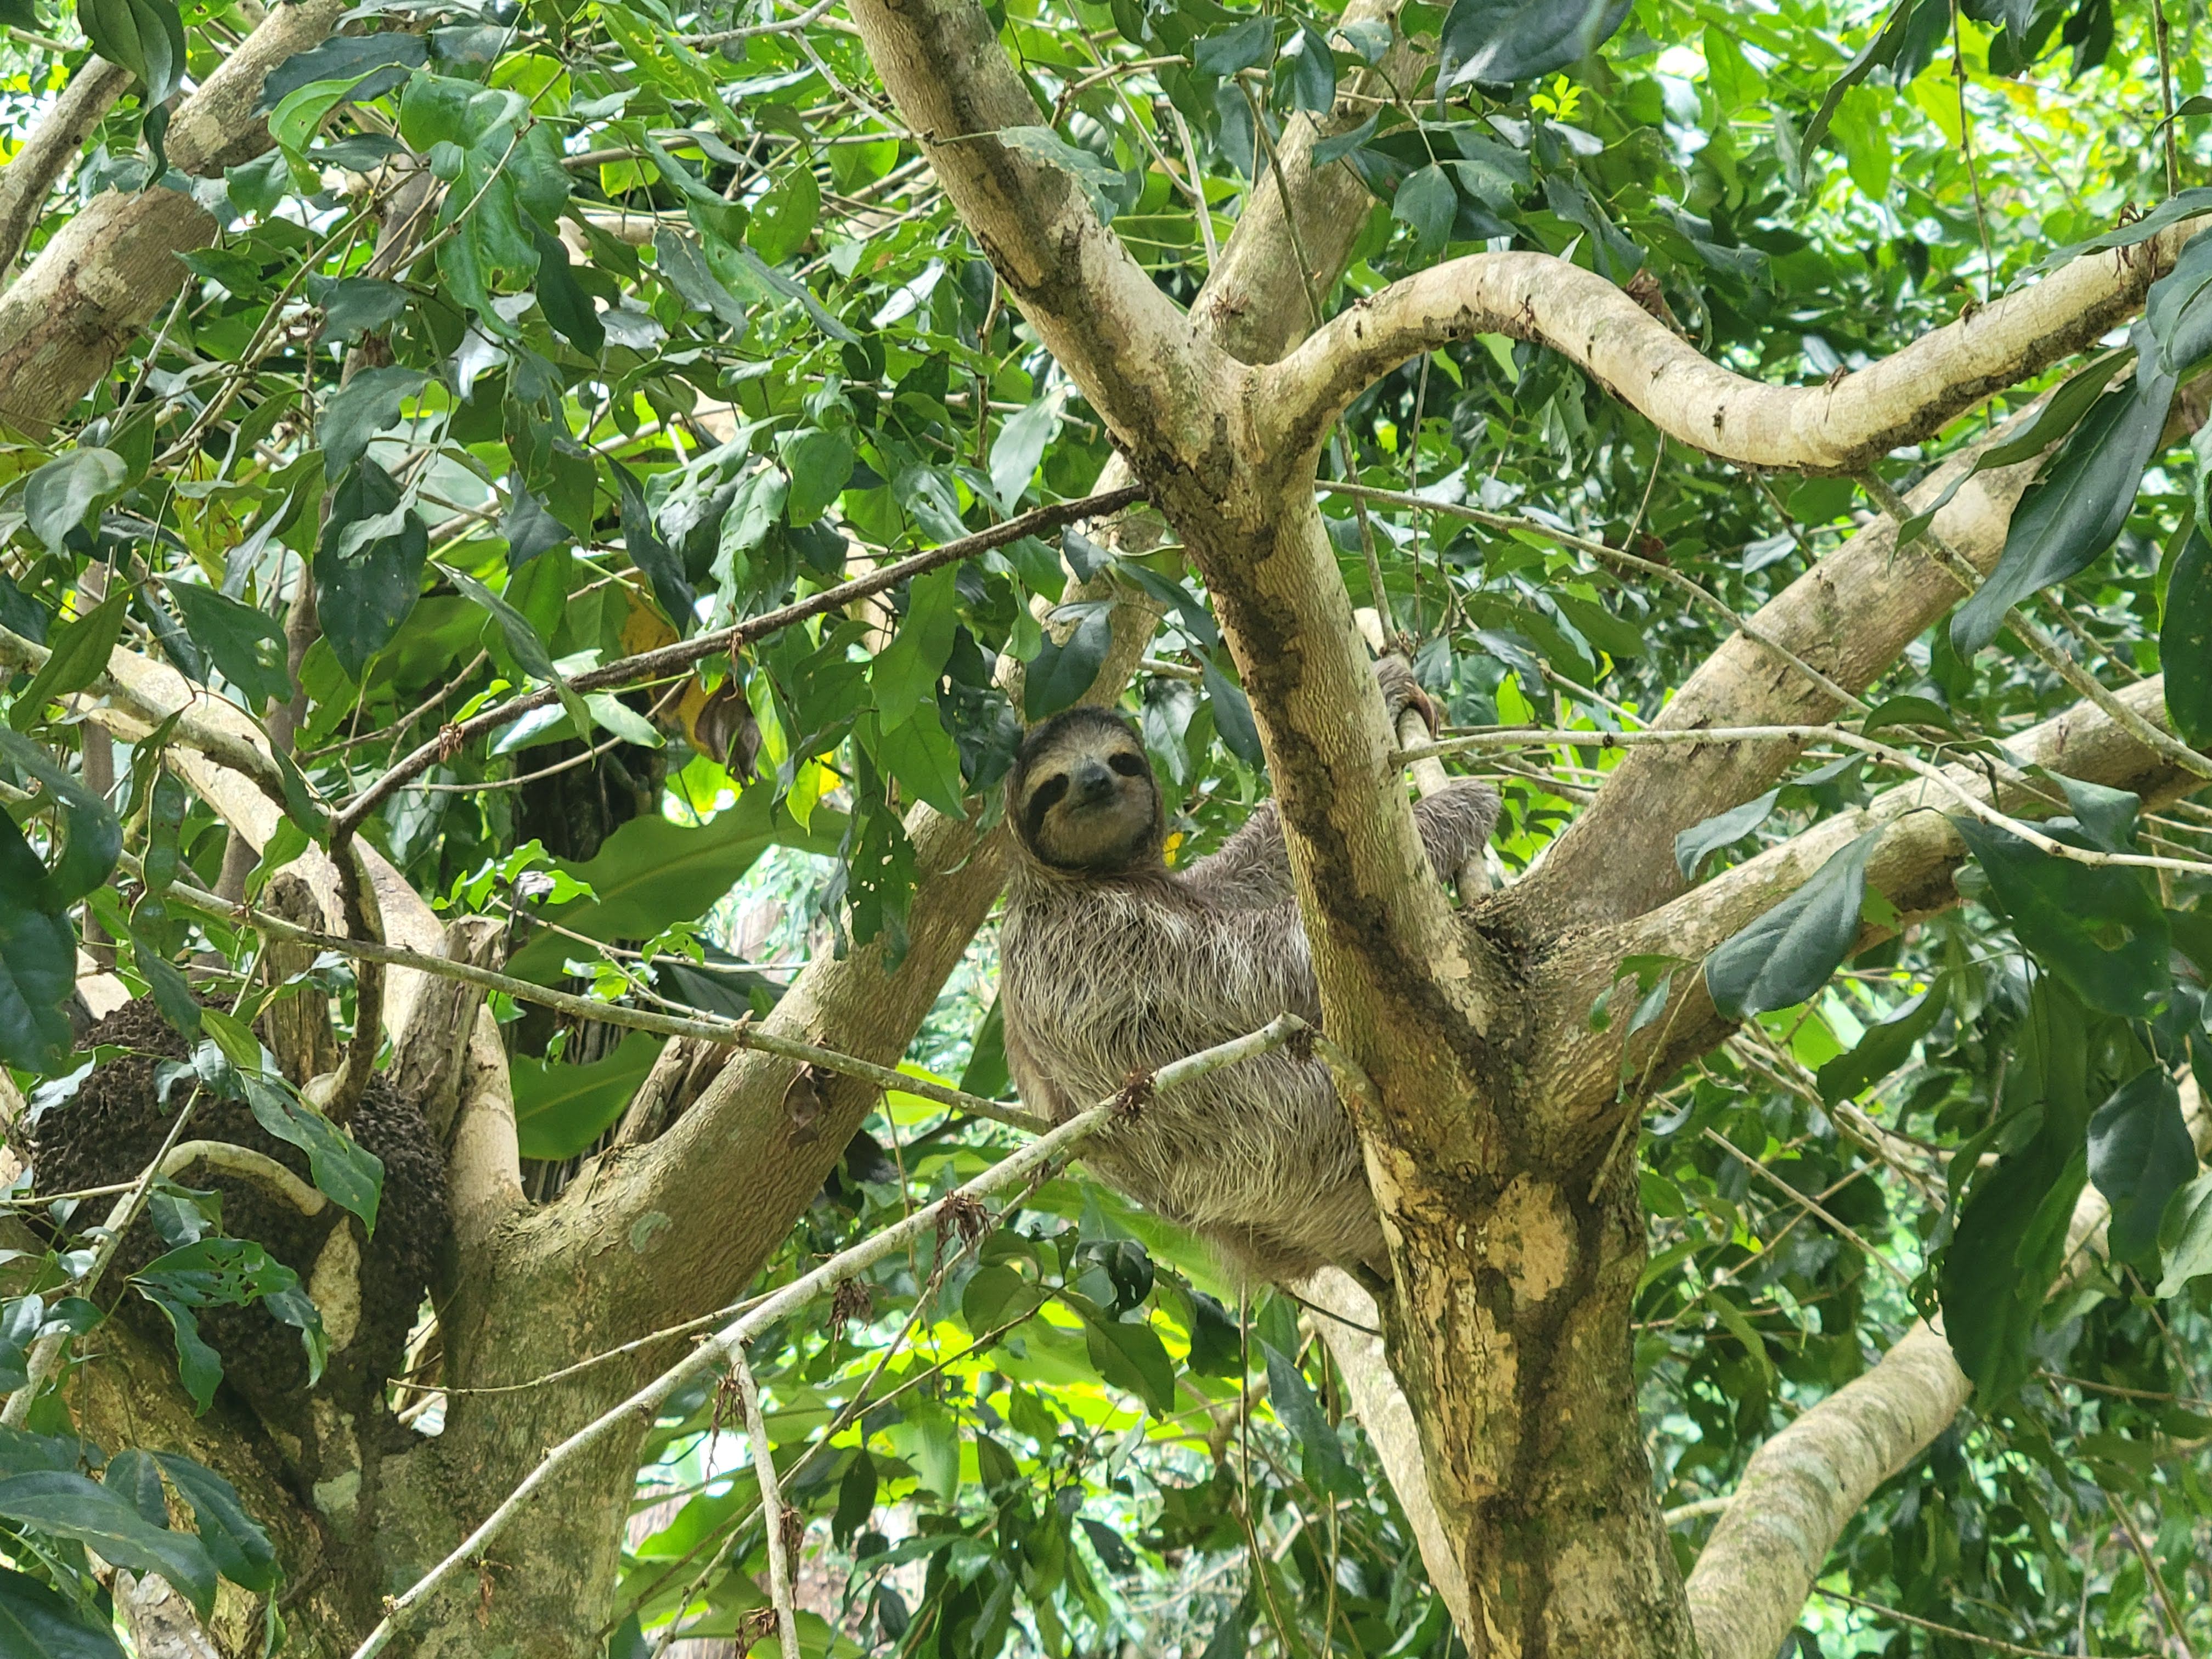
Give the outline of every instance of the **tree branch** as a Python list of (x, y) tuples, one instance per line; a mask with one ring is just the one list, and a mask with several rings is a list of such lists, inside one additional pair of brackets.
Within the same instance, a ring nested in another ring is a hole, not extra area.
[(20, 149), (0, 171), (0, 277), (12, 266), (43, 211), (46, 199), (88, 137), (131, 82), (131, 71), (95, 55), (82, 65)]
[(1832, 385), (1788, 387), (1753, 380), (1712, 362), (1605, 278), (1547, 255), (1523, 252), (1469, 255), (1424, 270), (1356, 302), (1261, 379), (1255, 390), (1280, 443), (1299, 452), (1316, 447), (1336, 416), (1382, 375), (1419, 354), (1486, 332), (1536, 341), (1559, 350), (1669, 435), (1709, 454), (1744, 465), (1831, 473), (1858, 473), (1897, 447), (1921, 441), (1984, 399), (2088, 344), (2137, 307), (2202, 220), (2167, 227), (2120, 260), (2106, 252), (2081, 257), (2043, 281), (1978, 308)]

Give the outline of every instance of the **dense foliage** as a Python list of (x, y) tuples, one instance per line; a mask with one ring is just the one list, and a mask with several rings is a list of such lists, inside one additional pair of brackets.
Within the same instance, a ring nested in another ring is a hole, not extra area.
[[(333, 814), (444, 731), (360, 832), (440, 907), (500, 917), (508, 973), (613, 1004), (764, 1010), (803, 958), (888, 936), (896, 952), (915, 880), (901, 811), (1000, 811), (1022, 726), (1088, 687), (1109, 640), (1070, 574), (1121, 581), (1165, 615), (1124, 708), (1140, 720), (1185, 860), (1217, 843), (1267, 792), (1250, 712), (1199, 588), (1173, 544), (1121, 555), (1071, 529), (1019, 540), (643, 681), (624, 658), (757, 617), (887, 560), (1084, 494), (1109, 458), (1094, 420), (1008, 303), (878, 88), (854, 30), (823, 6), (672, 9), (658, 0), (375, 0), (270, 79), (274, 148), (215, 179), (162, 176), (161, 98), (210, 71), (259, 15), (252, 1), (0, 4), (0, 121), (20, 136), (82, 66), (81, 34), (138, 77), (88, 143), (29, 254), (100, 190), (183, 189), (222, 225), (190, 282), (62, 429), (0, 445), (0, 1049), (32, 1112), (65, 1109), (83, 1054), (66, 1007), (81, 938), (202, 1041), (187, 1091), (238, 1097), (350, 1210), (375, 1195), (358, 1150), (276, 1074), (247, 1025), (269, 991), (223, 881), (227, 835), (166, 752), (167, 732), (111, 747), (82, 717), (118, 641), (264, 718), (287, 754), (288, 818), (233, 860), (249, 899)], [(1822, 1652), (1970, 1650), (1978, 1637), (2072, 1653), (2199, 1650), (2212, 1638), (2212, 1178), (2198, 1175), (2172, 1077), (2204, 1044), (2212, 936), (2197, 910), (2212, 814), (2077, 788), (2069, 841), (2171, 855), (2154, 875), (1972, 830), (1974, 899), (1837, 969), (1860, 919), (1887, 902), (1843, 866), (1708, 965), (1749, 1018), (1716, 1054), (1649, 1090), (1638, 1352), (1663, 1501), (1686, 1564), (1752, 1449), (1939, 1306), (1979, 1394), (1969, 1417), (1850, 1529), (1799, 1641)], [(1443, 76), (1378, 103), (1316, 161), (1352, 167), (1376, 198), (1348, 274), (1323, 311), (1453, 252), (1535, 247), (1633, 287), (1704, 351), (1765, 380), (1815, 385), (2001, 293), (2208, 174), (2205, 18), (2194, 0), (1410, 5)], [(1444, 1654), (1454, 1639), (1309, 1316), (1280, 1295), (1241, 1297), (1199, 1250), (1079, 1173), (1042, 1183), (973, 1249), (940, 1243), (878, 1270), (865, 1305), (774, 1332), (754, 1350), (786, 1493), (804, 1516), (810, 1635), (840, 1651)], [(1552, 353), (1493, 336), (1412, 364), (1359, 400), (1345, 423), (1322, 508), (1359, 601), (1384, 608), (1453, 727), (1638, 726), (1747, 615), (1850, 535), (1872, 507), (1847, 479), (1748, 476), (1669, 446)], [(1210, 0), (1016, 1), (993, 14), (1028, 78), (1038, 124), (1018, 141), (1079, 176), (1101, 214), (1171, 295), (1188, 301), (1299, 110), (1326, 109), (1351, 70), (1378, 60), (1389, 30), (1293, 9), (1246, 13)], [(2064, 385), (2036, 447), (2079, 422), (2016, 526), (2010, 596), (2110, 681), (2166, 671), (2185, 736), (2212, 737), (2212, 552), (2188, 440), (2160, 447), (2174, 386), (2212, 344), (2196, 307), (2212, 256), (2194, 249), (2123, 362), (2109, 354), (1962, 420), (1925, 453), (1899, 453), (1899, 489), (2044, 390)], [(218, 1574), (264, 1589), (279, 1569), (235, 1494), (168, 1450), (76, 1442), (58, 1392), (30, 1406), (27, 1430), (0, 1431), (0, 1649), (73, 1656), (116, 1651), (89, 1550), (203, 1601)], [(708, 1389), (665, 1419), (641, 1474), (611, 1653), (647, 1652), (679, 1616), (691, 1635), (760, 1635), (766, 1534), (731, 1392)], [(89, 1333), (122, 1298), (160, 1305), (175, 1323), (185, 1382), (204, 1399), (221, 1358), (194, 1340), (191, 1309), (259, 1299), (319, 1331), (297, 1276), (173, 1181), (150, 1207), (175, 1249), (82, 1295), (107, 1199), (17, 1206), (51, 1223), (0, 1309), (0, 1389), (24, 1389), (41, 1328)], [(1851, 731), (1932, 759), (1999, 750), (2077, 695), (2000, 635), (2001, 606), (1938, 624), (1870, 695)], [(498, 1000), (534, 1197), (556, 1192), (629, 1104), (662, 1040)], [(801, 1221), (772, 1278), (799, 1271), (984, 1167), (1013, 1132), (893, 1095)], [(1903, 775), (1844, 744), (1774, 793), (1684, 838), (1685, 866), (1741, 858)], [(1492, 754), (1509, 874), (1537, 859), (1620, 751), (1563, 745)], [(911, 1064), (992, 1096), (1007, 1079), (991, 1017), (988, 929), (917, 1044)], [(2063, 1225), (2092, 1180), (2116, 1204), (2112, 1266), (2054, 1301)], [(1697, 963), (1626, 963), (1597, 1020), (1644, 1018)], [(530, 687), (544, 705), (484, 736), (459, 726)], [(341, 955), (313, 970), (349, 1018), (355, 973)]]

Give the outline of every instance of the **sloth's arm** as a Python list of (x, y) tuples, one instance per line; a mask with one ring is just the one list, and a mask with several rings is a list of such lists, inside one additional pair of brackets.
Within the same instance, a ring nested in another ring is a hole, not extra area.
[(1193, 889), (1216, 905), (1241, 907), (1268, 907), (1294, 900), (1295, 891), (1276, 805), (1269, 800), (1257, 806), (1241, 827), (1215, 853), (1190, 866), (1183, 878)]
[(1495, 826), (1501, 803), (1497, 791), (1487, 784), (1468, 779), (1455, 779), (1443, 788), (1415, 802), (1414, 811), (1417, 827), (1438, 881), (1449, 884), (1466, 860), (1486, 846)]

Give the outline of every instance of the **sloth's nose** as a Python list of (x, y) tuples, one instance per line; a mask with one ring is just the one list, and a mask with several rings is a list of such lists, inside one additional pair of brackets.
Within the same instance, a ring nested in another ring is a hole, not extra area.
[(1086, 759), (1077, 767), (1073, 778), (1073, 792), (1078, 803), (1083, 805), (1097, 804), (1110, 797), (1115, 792), (1113, 775), (1104, 765), (1094, 759)]

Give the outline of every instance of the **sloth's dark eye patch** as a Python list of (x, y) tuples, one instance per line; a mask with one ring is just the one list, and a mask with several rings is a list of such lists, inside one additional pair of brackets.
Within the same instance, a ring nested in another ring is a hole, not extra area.
[(1034, 842), (1041, 831), (1046, 816), (1067, 793), (1070, 780), (1066, 773), (1058, 773), (1045, 780), (1030, 795), (1024, 814), (1024, 826), (1030, 841)]
[(1133, 754), (1124, 751), (1112, 755), (1108, 763), (1112, 770), (1126, 777), (1135, 777), (1142, 775), (1147, 769), (1145, 761)]

